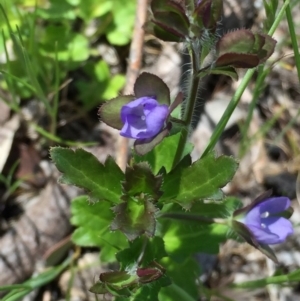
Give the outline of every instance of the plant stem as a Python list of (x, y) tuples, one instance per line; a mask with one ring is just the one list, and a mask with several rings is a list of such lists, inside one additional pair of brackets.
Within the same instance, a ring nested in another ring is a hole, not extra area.
[[(299, 82), (300, 84), (300, 57), (297, 40), (297, 36), (296, 35), (293, 21), (292, 16), (290, 5), (287, 5), (285, 12), (286, 12), (286, 16), (288, 24), (291, 40), (293, 48), (296, 65), (298, 76)], [(286, 0), (285, 2), (287, 2)]]
[(202, 222), (210, 224), (216, 223), (217, 224), (228, 224), (227, 220), (219, 218), (210, 218), (198, 215), (188, 214), (183, 213), (179, 213), (173, 212), (175, 213), (169, 212), (171, 213), (164, 213), (159, 216), (161, 218), (168, 218), (180, 220), (195, 221)]
[(173, 169), (182, 158), (182, 156), (188, 137), (194, 109), (197, 97), (197, 94), (199, 86), (200, 80), (198, 76), (198, 64), (197, 57), (194, 46), (191, 41), (189, 48), (189, 52), (191, 59), (191, 72), (190, 76), (191, 78), (186, 105), (184, 109), (183, 118), (182, 120), (184, 124), (184, 128), (182, 130), (181, 134), (181, 138), (179, 142), (176, 154), (174, 158), (173, 165)]

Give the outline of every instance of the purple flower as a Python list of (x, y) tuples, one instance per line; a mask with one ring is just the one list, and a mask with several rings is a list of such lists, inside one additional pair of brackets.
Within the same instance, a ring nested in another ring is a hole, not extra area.
[(169, 114), (169, 109), (168, 105), (162, 104), (164, 105), (159, 104), (155, 98), (151, 97), (145, 96), (130, 102), (122, 107), (120, 115), (122, 121), (124, 125), (120, 133), (122, 136), (135, 139), (146, 139), (151, 138), (155, 136), (161, 131), (165, 124), (167, 118)]
[(284, 212), (289, 209), (291, 202), (289, 198), (285, 197), (272, 197), (259, 202), (250, 209), (246, 214), (242, 221), (247, 227), (251, 232), (254, 237), (258, 243), (266, 244), (267, 245), (272, 244), (276, 244), (284, 242), (289, 235), (293, 234), (293, 229), (292, 225), (290, 221), (284, 217)]

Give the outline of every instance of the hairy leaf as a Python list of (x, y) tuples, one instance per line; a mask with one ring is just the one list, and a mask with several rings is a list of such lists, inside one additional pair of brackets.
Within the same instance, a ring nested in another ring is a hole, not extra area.
[(121, 183), (124, 179), (124, 175), (111, 157), (107, 159), (104, 165), (98, 161), (98, 159), (92, 154), (82, 149), (73, 150), (68, 148), (54, 147), (50, 150), (51, 158), (55, 164), (59, 171), (63, 173), (59, 180), (62, 183), (77, 186), (84, 189), (89, 192), (93, 201), (98, 200), (106, 200), (116, 204), (120, 203), (122, 194)]
[[(168, 172), (172, 171), (174, 157), (176, 153), (181, 134), (181, 132), (167, 137), (150, 152), (143, 156), (135, 156), (135, 162), (141, 162), (145, 161), (149, 163), (152, 169), (154, 174), (158, 174), (159, 171), (164, 167), (167, 173)], [(191, 144), (187, 144), (183, 156), (185, 156), (191, 152), (193, 147)]]
[(147, 96), (156, 98), (157, 101), (161, 104), (165, 104), (170, 105), (170, 92), (168, 86), (164, 83), (162, 79), (155, 75), (150, 73), (144, 72), (137, 78), (137, 79), (134, 86), (134, 91), (135, 95), (137, 98)]
[(101, 259), (109, 262), (115, 261), (115, 253), (121, 248), (127, 247), (127, 242), (123, 234), (119, 232), (112, 232), (110, 229), (110, 225), (114, 217), (110, 204), (104, 201), (93, 204), (89, 204), (87, 196), (82, 196), (73, 200), (71, 204), (71, 209), (72, 215), (71, 222), (73, 225), (78, 227), (72, 235), (72, 239), (78, 246), (101, 247)]
[(114, 207), (113, 210), (115, 212), (116, 216), (111, 225), (111, 230), (119, 230), (123, 232), (129, 240), (133, 240), (139, 236), (145, 234), (150, 237), (154, 236), (156, 226), (156, 222), (154, 214), (157, 210), (153, 203), (147, 200), (147, 198), (141, 199), (132, 198), (128, 196), (123, 196), (124, 202)]
[(145, 161), (141, 163), (135, 164), (131, 167), (127, 167), (125, 175), (125, 182), (123, 183), (123, 187), (126, 195), (135, 196), (139, 195), (142, 193), (151, 196), (153, 200), (157, 200), (161, 194), (160, 188), (162, 183), (162, 178), (159, 176), (154, 176), (149, 166)]
[(121, 109), (122, 107), (135, 99), (135, 97), (131, 95), (127, 95), (125, 96), (119, 96), (106, 102), (106, 103), (101, 106), (98, 113), (100, 117), (100, 120), (112, 127), (120, 130), (123, 126), (124, 125), (121, 119), (120, 115)]
[(160, 199), (161, 202), (167, 202), (176, 201), (184, 207), (189, 208), (194, 201), (206, 199), (218, 200), (222, 199), (223, 194), (220, 188), (226, 185), (232, 178), (235, 173), (238, 166), (236, 161), (231, 157), (222, 156), (215, 158), (214, 152), (195, 162), (190, 166), (186, 168), (182, 168), (181, 163), (170, 173), (165, 176), (162, 188), (164, 193)]

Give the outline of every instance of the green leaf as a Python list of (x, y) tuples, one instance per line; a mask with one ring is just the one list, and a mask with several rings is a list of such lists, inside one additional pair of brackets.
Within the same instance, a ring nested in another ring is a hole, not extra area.
[(137, 78), (137, 79), (134, 86), (134, 91), (136, 98), (145, 97), (143, 96), (155, 97), (157, 101), (161, 104), (165, 104), (170, 105), (170, 92), (168, 86), (164, 83), (162, 79), (155, 75), (150, 73), (144, 72)]
[(158, 279), (151, 283), (142, 285), (140, 289), (134, 294), (133, 301), (142, 301), (140, 300), (147, 301), (158, 301), (158, 295), (161, 288), (167, 286), (171, 284), (170, 278), (165, 275), (163, 275)]
[(195, 279), (199, 278), (200, 273), (200, 269), (199, 265), (196, 260), (191, 257), (187, 257), (181, 264), (177, 262), (168, 257), (162, 260), (162, 264), (166, 269), (166, 273), (171, 279), (172, 285), (162, 288), (159, 294), (159, 300), (167, 301), (182, 300), (190, 300), (182, 297), (182, 296), (189, 295), (191, 300), (197, 300), (199, 296), (198, 293), (198, 288), (196, 284)]
[(57, 20), (55, 21), (62, 20), (74, 20), (76, 17), (76, 15), (74, 7), (66, 1), (64, 0), (53, 0), (49, 1), (49, 7), (45, 9), (37, 7), (37, 15), (38, 15), (44, 19), (49, 20)]
[(180, 164), (170, 173), (165, 176), (162, 189), (164, 193), (160, 199), (161, 202), (169, 202), (175, 200), (184, 207), (189, 208), (194, 201), (206, 199), (215, 200), (219, 200), (223, 198), (223, 194), (220, 188), (226, 185), (231, 180), (235, 173), (238, 166), (237, 162), (231, 157), (222, 156), (215, 158), (214, 153), (209, 153), (207, 156), (195, 162), (190, 166), (186, 168), (182, 168)]
[(78, 15), (87, 22), (97, 17), (103, 16), (105, 14), (111, 11), (113, 7), (113, 2), (110, 0), (86, 0), (82, 1), (82, 0), (78, 2)]
[(124, 202), (114, 207), (113, 210), (115, 212), (116, 216), (111, 225), (111, 230), (119, 230), (123, 232), (129, 240), (133, 240), (139, 236), (145, 234), (150, 237), (154, 236), (156, 225), (156, 221), (154, 215), (157, 210), (153, 203), (148, 200), (146, 196), (138, 198), (132, 198), (128, 196), (123, 196), (122, 198)]
[(124, 96), (120, 96), (110, 100), (101, 106), (98, 113), (99, 113), (101, 121), (105, 122), (107, 124), (112, 127), (120, 130), (123, 126), (123, 122), (121, 121), (120, 112), (122, 107), (130, 102), (134, 100), (135, 97), (131, 95), (128, 95)]
[(155, 237), (148, 239), (144, 237), (140, 237), (129, 243), (129, 248), (123, 250), (117, 253), (116, 257), (121, 266), (122, 269), (129, 269), (133, 268), (137, 266), (139, 259), (139, 263), (141, 267), (147, 267), (150, 263), (154, 261), (158, 261), (162, 258), (167, 256), (164, 246), (164, 242), (162, 238), (155, 236)]
[[(136, 5), (136, 0), (127, 0), (124, 6), (124, 0), (113, 0), (115, 1), (108, 0), (112, 3), (112, 12), (113, 20), (110, 24), (106, 29), (106, 35), (109, 42), (114, 45), (125, 45), (129, 43), (131, 39), (133, 31), (133, 26), (135, 21)], [(126, 20), (126, 22), (123, 21)]]
[[(177, 149), (181, 134), (179, 131), (178, 133), (167, 137), (150, 152), (143, 156), (135, 156), (134, 158), (136, 162), (141, 162), (145, 161), (149, 163), (152, 169), (154, 174), (158, 174), (160, 170), (164, 167), (167, 173), (171, 171), (173, 166), (173, 162)], [(191, 152), (193, 147), (191, 144), (187, 144), (183, 156), (185, 156)]]
[(103, 261), (110, 262), (115, 261), (115, 253), (120, 249), (127, 247), (127, 242), (123, 234), (118, 231), (113, 233), (110, 228), (110, 225), (114, 217), (110, 204), (104, 201), (93, 204), (88, 203), (86, 195), (73, 199), (71, 206), (72, 215), (71, 222), (73, 225), (79, 227), (73, 232), (72, 239), (78, 246), (101, 247), (101, 258)]
[[(158, 235), (162, 237), (165, 243), (165, 248), (168, 254), (173, 258), (180, 261), (186, 258), (186, 256), (199, 252), (217, 254), (219, 250), (219, 244), (226, 240), (229, 229), (229, 225), (197, 221), (180, 219), (178, 222), (174, 222), (174, 219), (160, 217), (157, 222)], [(190, 214), (202, 216), (206, 218), (229, 218), (234, 210), (240, 206), (240, 202), (234, 198), (227, 198), (223, 203), (208, 203), (198, 202), (193, 205), (190, 212), (186, 212), (178, 204), (173, 204), (165, 205), (161, 211), (161, 213), (173, 213)]]
[(199, 77), (202, 78), (207, 75), (209, 74), (213, 74), (229, 76), (230, 77), (234, 80), (238, 80), (238, 75), (235, 69), (235, 68), (229, 66), (225, 66), (223, 67), (215, 68), (199, 72)]
[(125, 174), (125, 182), (123, 183), (123, 187), (126, 195), (135, 196), (139, 195), (142, 193), (151, 196), (153, 200), (157, 200), (161, 194), (160, 188), (162, 183), (162, 178), (159, 176), (154, 176), (149, 166), (145, 161), (141, 163), (135, 164), (131, 167), (127, 167)]
[(78, 186), (86, 190), (90, 193), (92, 200), (106, 200), (116, 204), (120, 203), (122, 194), (121, 183), (124, 179), (124, 175), (111, 157), (106, 160), (105, 165), (99, 162), (95, 156), (88, 152), (82, 149), (76, 149), (74, 152), (72, 149), (57, 147), (53, 147), (50, 151), (51, 158), (59, 171), (63, 173), (59, 180), (61, 183)]

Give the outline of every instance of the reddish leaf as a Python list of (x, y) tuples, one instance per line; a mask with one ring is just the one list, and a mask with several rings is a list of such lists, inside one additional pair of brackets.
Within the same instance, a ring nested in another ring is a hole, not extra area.
[(216, 60), (215, 67), (230, 66), (237, 68), (251, 68), (256, 67), (259, 63), (260, 62), (258, 56), (253, 54), (233, 53), (227, 53), (222, 55)]
[(245, 29), (241, 29), (226, 34), (218, 41), (217, 45), (217, 49), (219, 56), (229, 53), (252, 53), (253, 45), (254, 47), (255, 39), (254, 34), (250, 31)]
[(165, 104), (170, 105), (170, 92), (168, 86), (157, 76), (153, 74), (149, 73), (143, 72), (137, 79), (134, 86), (134, 90), (136, 98), (147, 96), (156, 98), (157, 101), (161, 104)]
[(196, 8), (193, 15), (196, 20), (196, 21), (200, 27), (204, 27), (210, 29), (214, 31), (217, 27), (217, 23), (221, 18), (223, 7), (223, 1), (221, 0), (202, 0)]
[(146, 22), (146, 24), (144, 26), (144, 30), (148, 33), (153, 35), (159, 39), (168, 42), (179, 42), (183, 39), (182, 38), (178, 33), (174, 34), (169, 31), (163, 27), (160, 26), (153, 22), (153, 20), (150, 22)]

